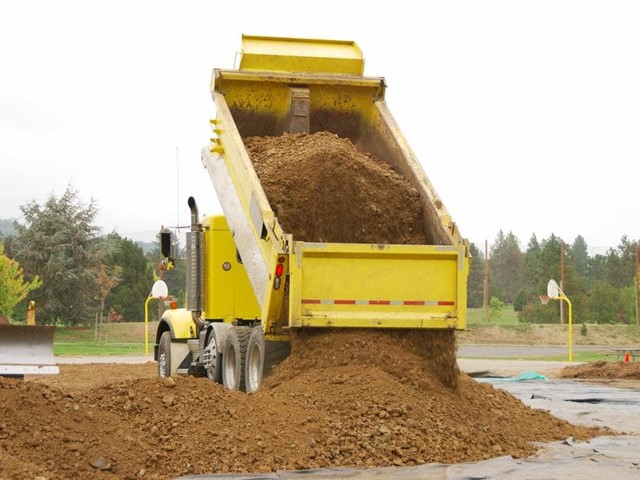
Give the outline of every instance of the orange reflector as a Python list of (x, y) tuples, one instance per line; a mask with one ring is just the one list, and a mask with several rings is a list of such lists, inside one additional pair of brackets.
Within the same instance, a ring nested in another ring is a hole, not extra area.
[(170, 309), (177, 309), (178, 307), (177, 302), (175, 301), (171, 301), (169, 305)]
[(276, 267), (275, 273), (277, 277), (278, 277), (282, 276), (284, 268), (284, 265), (280, 263)]

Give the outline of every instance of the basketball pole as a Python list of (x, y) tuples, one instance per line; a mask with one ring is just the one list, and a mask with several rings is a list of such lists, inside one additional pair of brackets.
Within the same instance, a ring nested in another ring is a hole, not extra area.
[(568, 359), (569, 363), (572, 363), (573, 342), (572, 335), (572, 303), (566, 296), (562, 290), (555, 281), (556, 280), (551, 279), (548, 283), (547, 290), (547, 294), (549, 298), (556, 300), (561, 300), (566, 302), (568, 306)]

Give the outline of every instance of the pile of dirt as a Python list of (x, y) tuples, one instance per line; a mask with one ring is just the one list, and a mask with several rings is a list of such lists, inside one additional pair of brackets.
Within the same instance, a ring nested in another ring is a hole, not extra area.
[(369, 154), (362, 153), (348, 140), (328, 132), (286, 134), (275, 137), (250, 137), (245, 139), (245, 144), (270, 204), (285, 231), (292, 234), (296, 240), (315, 242), (401, 244), (427, 244), (425, 225), (419, 192), (386, 163)]
[[(37, 376), (24, 381), (0, 378), (0, 478), (98, 478), (125, 479), (144, 478), (165, 479), (182, 475), (227, 472), (252, 472), (329, 467), (407, 466), (433, 462), (456, 463), (509, 455), (518, 458), (536, 453), (532, 443), (572, 438), (585, 439), (610, 431), (574, 426), (543, 411), (531, 409), (510, 394), (456, 372), (456, 379), (438, 377), (436, 364), (449, 359), (432, 359), (427, 348), (407, 334), (371, 330), (297, 334), (291, 357), (276, 368), (261, 390), (251, 395), (230, 391), (203, 378), (184, 377), (156, 379), (154, 364), (132, 365), (61, 365), (60, 376)], [(451, 343), (444, 333), (431, 339), (431, 345)]]
[(640, 362), (612, 362), (599, 361), (588, 363), (572, 366), (568, 366), (563, 369), (561, 373), (561, 378), (574, 379), (617, 379), (640, 380)]

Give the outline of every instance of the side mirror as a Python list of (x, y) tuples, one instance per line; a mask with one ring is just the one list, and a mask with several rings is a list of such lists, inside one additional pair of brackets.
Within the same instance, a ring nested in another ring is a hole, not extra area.
[(160, 233), (161, 254), (165, 259), (171, 257), (171, 232), (165, 231)]

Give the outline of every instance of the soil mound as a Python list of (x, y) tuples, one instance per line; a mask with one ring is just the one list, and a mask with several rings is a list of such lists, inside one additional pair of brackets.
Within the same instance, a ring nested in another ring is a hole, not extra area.
[[(300, 363), (287, 361), (279, 366), (260, 391), (252, 395), (230, 391), (203, 378), (183, 377), (162, 380), (155, 377), (155, 364), (133, 365), (61, 365), (60, 376), (42, 376), (24, 381), (0, 378), (0, 478), (16, 479), (42, 476), (50, 480), (94, 478), (127, 479), (141, 478), (164, 479), (182, 475), (227, 472), (253, 472), (347, 466), (355, 467), (415, 465), (430, 462), (457, 463), (507, 455), (522, 457), (536, 453), (532, 442), (559, 440), (569, 437), (584, 439), (609, 431), (574, 426), (543, 411), (531, 409), (509, 394), (460, 374), (454, 389), (432, 374), (433, 370), (413, 365), (421, 352), (395, 357), (402, 349), (388, 353), (366, 338), (349, 360), (349, 353), (360, 338), (348, 335), (343, 344), (327, 343), (332, 334), (300, 338), (306, 349), (291, 353)], [(115, 381), (126, 367), (128, 380)], [(46, 385), (55, 378), (57, 388)]]
[(632, 362), (613, 362), (597, 361), (597, 362), (565, 367), (561, 373), (561, 378), (582, 379), (619, 379), (640, 380), (640, 363)]
[(371, 155), (360, 152), (350, 141), (328, 132), (287, 134), (276, 137), (250, 137), (245, 139), (245, 144), (267, 197), (284, 230), (298, 240), (313, 242), (402, 244), (427, 244), (425, 225), (419, 192), (387, 164)]

